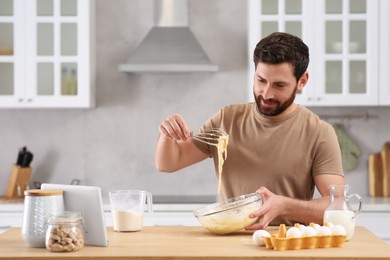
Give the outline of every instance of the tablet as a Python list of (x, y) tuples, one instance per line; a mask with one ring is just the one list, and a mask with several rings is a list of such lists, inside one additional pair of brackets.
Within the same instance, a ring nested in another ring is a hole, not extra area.
[(77, 211), (82, 213), (84, 220), (85, 244), (100, 246), (108, 246), (107, 232), (106, 227), (101, 192), (100, 187), (92, 186), (71, 185), (59, 184), (44, 183), (40, 186), (42, 190), (53, 189), (59, 189), (64, 191), (63, 198), (64, 196), (64, 209), (67, 211)]

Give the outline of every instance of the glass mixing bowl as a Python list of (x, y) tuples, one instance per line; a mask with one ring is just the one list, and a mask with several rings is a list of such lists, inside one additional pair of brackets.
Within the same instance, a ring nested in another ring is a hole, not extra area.
[(217, 234), (226, 234), (240, 230), (254, 223), (258, 218), (249, 218), (250, 214), (259, 209), (262, 204), (262, 199), (261, 195), (254, 193), (249, 194), (243, 195), (220, 202), (209, 205), (193, 211), (195, 216), (201, 225), (211, 232)]

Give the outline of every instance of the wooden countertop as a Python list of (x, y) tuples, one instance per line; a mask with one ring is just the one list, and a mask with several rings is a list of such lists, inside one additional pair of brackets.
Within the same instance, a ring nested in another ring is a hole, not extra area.
[[(222, 236), (213, 235), (201, 227), (169, 227), (145, 227), (139, 232), (118, 233), (108, 227), (109, 247), (85, 246), (80, 252), (64, 253), (52, 253), (43, 248), (31, 248), (22, 241), (20, 228), (12, 228), (0, 235), (0, 259), (63, 259), (67, 258), (100, 260), (113, 259), (117, 260), (126, 259), (202, 259), (202, 260), (219, 258), (234, 259), (270, 259), (274, 260), (293, 259), (349, 260), (390, 259), (390, 246), (363, 227), (357, 227), (353, 239), (345, 244), (343, 248), (311, 249), (306, 249), (291, 251), (275, 251), (254, 245), (252, 241), (252, 232), (244, 231)], [(276, 233), (276, 228), (269, 228), (270, 233)]]

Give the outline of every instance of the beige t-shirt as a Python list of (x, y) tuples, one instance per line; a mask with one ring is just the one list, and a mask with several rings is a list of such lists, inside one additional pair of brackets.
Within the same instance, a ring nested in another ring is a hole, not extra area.
[[(229, 134), (229, 143), (227, 149), (227, 158), (223, 166), (222, 177), (222, 184), (220, 197), (222, 200), (254, 192), (263, 185), (275, 194), (305, 200), (312, 199), (314, 191), (314, 176), (324, 174), (343, 175), (340, 150), (335, 131), (331, 125), (319, 119), (319, 117), (304, 107), (300, 106), (293, 112), (282, 118), (268, 118), (261, 115), (258, 111), (255, 103), (230, 105), (223, 108), (206, 122), (201, 129), (210, 128), (221, 128)], [(216, 171), (218, 174), (218, 159), (216, 147), (207, 145), (194, 140), (195, 144), (205, 153), (213, 157)], [(285, 223), (292, 224), (291, 222), (279, 218), (271, 224)]]

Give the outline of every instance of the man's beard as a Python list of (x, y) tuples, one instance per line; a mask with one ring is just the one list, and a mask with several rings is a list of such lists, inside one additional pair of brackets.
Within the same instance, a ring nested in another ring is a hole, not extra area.
[[(256, 102), (257, 108), (261, 115), (266, 116), (276, 116), (282, 113), (294, 102), (297, 90), (297, 87), (296, 87), (291, 95), (286, 101), (282, 103), (279, 101), (275, 99), (271, 99), (265, 100), (264, 99), (262, 95), (256, 96), (254, 93), (254, 97)], [(265, 102), (276, 104), (276, 106), (274, 107), (263, 106), (261, 101), (267, 101)]]

